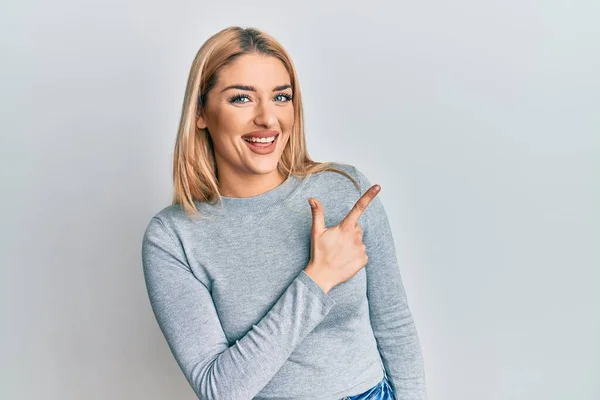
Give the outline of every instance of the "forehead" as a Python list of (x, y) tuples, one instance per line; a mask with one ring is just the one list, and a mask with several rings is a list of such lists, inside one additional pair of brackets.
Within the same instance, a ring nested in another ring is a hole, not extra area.
[(282, 61), (273, 56), (254, 54), (244, 54), (236, 59), (230, 64), (222, 68), (219, 74), (219, 80), (218, 84), (222, 87), (233, 84), (237, 84), (254, 85), (270, 91), (275, 86), (285, 84), (290, 84), (291, 81), (288, 73)]

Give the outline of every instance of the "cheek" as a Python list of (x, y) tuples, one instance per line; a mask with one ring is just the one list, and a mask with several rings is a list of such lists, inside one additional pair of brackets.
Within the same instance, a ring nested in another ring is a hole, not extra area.
[(216, 120), (220, 131), (225, 134), (229, 133), (236, 132), (236, 128), (243, 124), (243, 118), (240, 112), (234, 112), (237, 110), (229, 110), (225, 109), (219, 113)]
[(239, 136), (247, 131), (247, 121), (240, 114), (242, 113), (230, 112), (221, 112), (214, 121), (214, 129), (213, 133), (220, 145), (230, 147), (232, 143), (236, 143)]
[(285, 111), (282, 116), (281, 118), (282, 124), (282, 126), (283, 124), (285, 129), (291, 129), (292, 126), (294, 122), (294, 111), (292, 107), (290, 107), (290, 109)]
[(240, 133), (240, 118), (233, 113), (224, 110), (220, 110), (217, 112), (213, 113), (210, 127), (214, 145), (222, 152), (228, 152), (231, 146), (232, 138)]

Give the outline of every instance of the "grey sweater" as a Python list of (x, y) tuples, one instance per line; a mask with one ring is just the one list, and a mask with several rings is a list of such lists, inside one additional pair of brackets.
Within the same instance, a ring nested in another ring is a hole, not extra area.
[(310, 259), (312, 216), (307, 198), (318, 198), (324, 207), (326, 227), (337, 225), (371, 184), (364, 174), (350, 164), (335, 163), (336, 167), (342, 169), (358, 180), (362, 188), (360, 193), (350, 180), (338, 173), (325, 171), (302, 178), (292, 177), (268, 192), (248, 198), (223, 197), (223, 205), (195, 202), (203, 218), (190, 220), (179, 205), (171, 205), (158, 212), (150, 221), (143, 238), (142, 249), (143, 270), (151, 307), (173, 355), (198, 398), (225, 400), (275, 399), (282, 400), (336, 400), (361, 393), (375, 385), (387, 374), (398, 400), (426, 399), (424, 368), (419, 340), (402, 283), (391, 230), (380, 196), (376, 197), (359, 219), (370, 262), (353, 277), (326, 293), (303, 271)]

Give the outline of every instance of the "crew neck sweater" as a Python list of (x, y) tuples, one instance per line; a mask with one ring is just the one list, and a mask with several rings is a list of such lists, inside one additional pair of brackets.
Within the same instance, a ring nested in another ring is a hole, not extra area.
[(323, 206), (326, 227), (337, 226), (371, 184), (365, 175), (352, 164), (334, 163), (334, 167), (346, 172), (360, 183), (360, 192), (347, 177), (332, 171), (313, 173), (303, 177), (291, 175), (280, 185), (265, 193), (245, 198), (222, 197), (222, 203), (195, 202), (200, 218), (190, 218), (179, 204), (167, 206), (152, 217), (144, 233), (142, 244), (142, 264), (150, 304), (158, 324), (175, 359), (198, 398), (224, 400), (337, 400), (364, 392), (387, 376), (398, 400), (426, 400), (424, 368), (418, 335), (402, 282), (391, 229), (380, 195), (376, 196), (359, 218), (369, 262), (348, 281), (338, 284), (327, 293), (303, 271), (310, 260), (312, 217), (308, 197), (317, 198)]

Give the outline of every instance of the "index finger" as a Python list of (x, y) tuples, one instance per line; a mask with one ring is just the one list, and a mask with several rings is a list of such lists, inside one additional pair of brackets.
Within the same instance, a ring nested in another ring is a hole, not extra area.
[(341, 222), (339, 226), (343, 228), (356, 226), (358, 220), (372, 200), (379, 192), (381, 188), (379, 185), (375, 184), (368, 189), (359, 199), (355, 204), (348, 214)]

